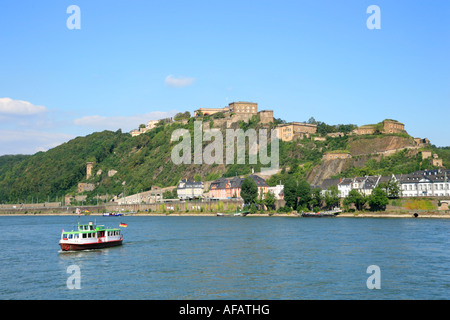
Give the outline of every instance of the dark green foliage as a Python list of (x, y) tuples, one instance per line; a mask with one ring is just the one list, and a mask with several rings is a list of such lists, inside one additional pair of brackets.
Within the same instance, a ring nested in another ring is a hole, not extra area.
[[(301, 208), (303, 210), (307, 209), (313, 197), (312, 195), (311, 188), (309, 184), (306, 180), (303, 179), (298, 182), (297, 189), (297, 207)], [(299, 211), (298, 208), (297, 211)]]
[(270, 191), (266, 193), (264, 199), (264, 204), (268, 207), (266, 208), (271, 209), (269, 210), (275, 209), (276, 198), (273, 192), (271, 191)]
[(242, 183), (241, 188), (241, 196), (243, 199), (245, 204), (254, 204), (258, 196), (258, 188), (256, 182), (250, 177), (246, 177)]
[(332, 209), (340, 206), (340, 200), (338, 187), (334, 185), (332, 185), (325, 193), (325, 201), (327, 209)]
[(344, 199), (344, 206), (348, 207), (352, 204), (354, 204), (357, 210), (362, 210), (367, 202), (367, 197), (359, 192), (358, 190), (354, 189), (350, 191), (348, 196)]
[(284, 199), (286, 202), (286, 206), (292, 208), (296, 208), (297, 206), (297, 185), (296, 181), (292, 178), (289, 178), (284, 185)]
[(382, 211), (386, 210), (386, 207), (389, 202), (388, 196), (386, 192), (381, 188), (377, 187), (373, 189), (372, 193), (368, 198), (368, 203), (372, 211)]

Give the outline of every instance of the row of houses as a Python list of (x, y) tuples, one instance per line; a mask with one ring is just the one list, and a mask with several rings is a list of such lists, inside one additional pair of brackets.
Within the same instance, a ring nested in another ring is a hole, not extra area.
[[(208, 194), (209, 199), (222, 199), (241, 198), (241, 188), (244, 178), (238, 177), (232, 177), (228, 178), (221, 178), (210, 183)], [(204, 182), (194, 182), (183, 178), (177, 186), (177, 195), (180, 200), (185, 200), (199, 198), (204, 198)], [(277, 200), (281, 200), (284, 199), (284, 189), (283, 185), (278, 185), (270, 188), (264, 179), (256, 175), (249, 175), (255, 182), (258, 188), (258, 195), (263, 196), (269, 191), (273, 192)]]
[(448, 178), (450, 175), (450, 170), (446, 169), (434, 169), (432, 170), (423, 170), (414, 172), (410, 174), (403, 174), (388, 176), (370, 176), (350, 178), (330, 179), (324, 180), (320, 187), (324, 193), (333, 185), (337, 187), (341, 198), (346, 198), (351, 190), (358, 190), (361, 194), (370, 195), (374, 189), (381, 184), (385, 184), (390, 181), (398, 184), (401, 197), (441, 197), (450, 196), (450, 182)]

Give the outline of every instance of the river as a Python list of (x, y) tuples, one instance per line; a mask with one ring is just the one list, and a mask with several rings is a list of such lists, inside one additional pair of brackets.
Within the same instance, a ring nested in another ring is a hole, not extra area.
[[(27, 300), (56, 299), (96, 299), (233, 300), (372, 299), (448, 299), (450, 295), (450, 258), (449, 241), (450, 221), (446, 219), (315, 218), (263, 217), (157, 217), (127, 216), (123, 217), (81, 216), (82, 222), (94, 221), (116, 228), (121, 221), (129, 226), (123, 229), (124, 243), (120, 247), (79, 252), (61, 252), (58, 243), (62, 229), (69, 230), (78, 222), (75, 216), (1, 216), (0, 221), (0, 285), (0, 299), (23, 299)], [(67, 280), (72, 276), (73, 265), (79, 271), (79, 289), (71, 287)], [(367, 282), (373, 275), (380, 289), (369, 289)], [(371, 272), (368, 266), (378, 266), (378, 272)]]

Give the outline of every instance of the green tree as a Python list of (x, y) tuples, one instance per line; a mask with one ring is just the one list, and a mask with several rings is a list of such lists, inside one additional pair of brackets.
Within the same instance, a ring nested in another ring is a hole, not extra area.
[(350, 191), (348, 196), (345, 198), (344, 203), (345, 206), (349, 206), (352, 204), (354, 204), (357, 210), (362, 210), (367, 201), (367, 199), (365, 195), (361, 194), (358, 190), (354, 189)]
[(389, 202), (388, 196), (386, 192), (380, 187), (377, 187), (373, 189), (372, 193), (368, 198), (368, 203), (372, 211), (382, 211), (386, 210), (386, 207)]
[[(323, 201), (324, 197), (322, 195), (321, 189), (319, 188), (315, 188), (310, 192), (311, 198), (311, 199), (308, 204), (309, 204), (310, 209), (319, 208), (319, 210), (322, 206)], [(315, 209), (314, 211), (316, 211)]]
[(338, 187), (334, 185), (332, 185), (325, 193), (325, 199), (326, 205), (328, 209), (332, 209), (335, 207), (339, 207), (340, 205), (340, 201)]
[(401, 189), (399, 181), (395, 181), (395, 180), (391, 178), (388, 182), (387, 185), (387, 191), (386, 189), (387, 194), (390, 199), (396, 199), (400, 198), (401, 193)]
[(274, 193), (271, 190), (267, 192), (264, 197), (264, 203), (267, 207), (267, 208), (271, 209), (275, 209), (276, 198)]
[(310, 203), (312, 199), (312, 195), (311, 188), (308, 182), (304, 179), (301, 179), (298, 184), (296, 193), (298, 201), (297, 203), (297, 207), (299, 207), (303, 209), (307, 208)]
[(290, 177), (286, 182), (284, 186), (284, 200), (286, 201), (286, 205), (287, 207), (296, 208), (297, 206), (297, 185), (294, 179)]
[(256, 182), (250, 177), (246, 177), (242, 183), (241, 188), (241, 196), (243, 199), (245, 204), (254, 204), (258, 196), (258, 188)]

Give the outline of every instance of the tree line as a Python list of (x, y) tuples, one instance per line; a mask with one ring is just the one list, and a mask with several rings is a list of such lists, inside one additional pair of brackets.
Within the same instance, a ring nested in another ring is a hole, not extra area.
[[(355, 189), (351, 190), (346, 198), (342, 202), (340, 197), (338, 187), (334, 185), (324, 192), (318, 187), (313, 187), (304, 179), (297, 180), (292, 178), (287, 180), (284, 186), (284, 194), (285, 206), (277, 210), (280, 212), (290, 212), (293, 210), (300, 212), (327, 210), (331, 210), (342, 205), (347, 212), (353, 204), (357, 210), (364, 210), (369, 206), (371, 211), (385, 211), (390, 198), (399, 198), (399, 185), (391, 181), (385, 184), (381, 184), (372, 190), (371, 195), (366, 195)], [(276, 198), (274, 194), (270, 191), (263, 195), (258, 193), (258, 188), (254, 180), (248, 177), (243, 182), (241, 188), (241, 196), (251, 212), (256, 212), (257, 210), (274, 209)]]

